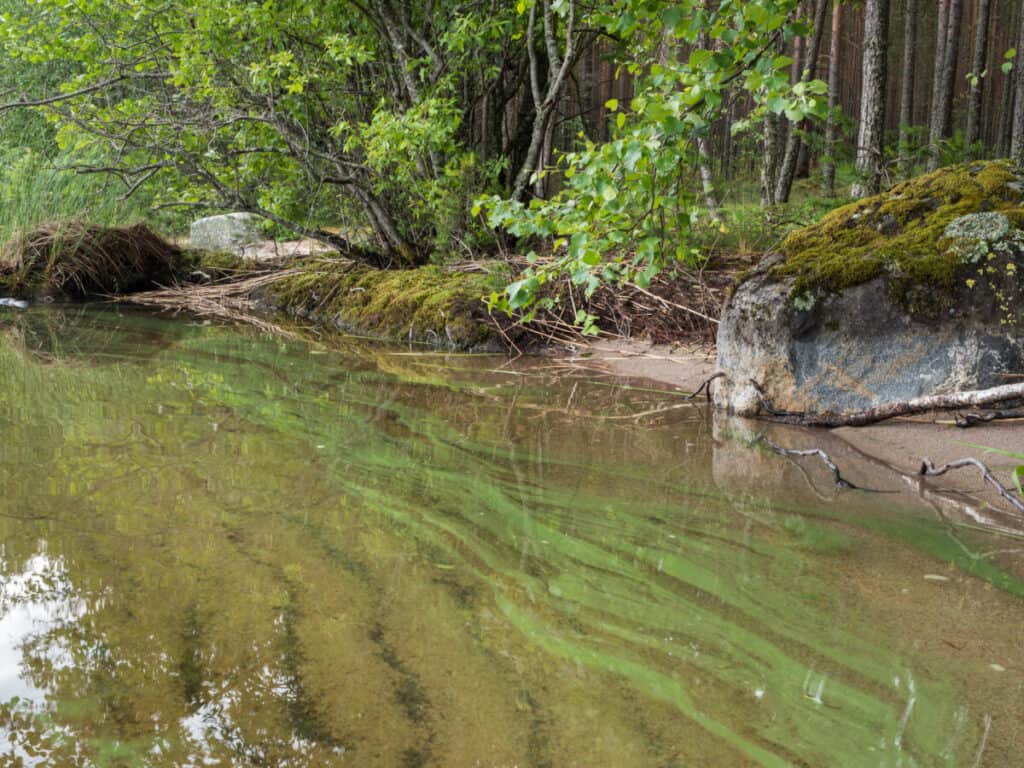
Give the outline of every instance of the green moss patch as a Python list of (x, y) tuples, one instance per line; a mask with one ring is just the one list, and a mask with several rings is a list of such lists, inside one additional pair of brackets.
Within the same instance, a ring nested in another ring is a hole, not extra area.
[(434, 265), (405, 270), (382, 270), (349, 263), (320, 260), (308, 264), (300, 273), (278, 281), (267, 288), (267, 299), (275, 306), (293, 315), (335, 325), (341, 328), (393, 340), (412, 340), (438, 345), (470, 349), (493, 343), (496, 330), (489, 318), (483, 297), (500, 288), (509, 278), (496, 267), (494, 272), (453, 272)]
[(771, 276), (796, 278), (791, 296), (798, 301), (833, 293), (889, 274), (892, 295), (912, 312), (930, 314), (923, 302), (939, 303), (952, 296), (965, 259), (945, 230), (953, 220), (970, 213), (997, 212), (1004, 214), (1013, 227), (1024, 227), (1024, 178), (1010, 162), (996, 161), (953, 166), (900, 184), (883, 194), (842, 207), (825, 216), (818, 224), (791, 233), (781, 245), (786, 260), (771, 269)]

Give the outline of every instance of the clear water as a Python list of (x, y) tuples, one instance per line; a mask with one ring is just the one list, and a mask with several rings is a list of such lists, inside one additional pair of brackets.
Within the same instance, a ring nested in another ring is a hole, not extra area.
[(136, 312), (76, 306), (0, 316), (0, 718), (0, 764), (60, 766), (551, 766), (1004, 766), (1024, 764), (1024, 609), (1019, 540), (951, 526), (910, 494), (833, 493), (812, 463), (799, 467), (757, 447), (672, 393), (628, 388), (547, 360), (510, 366), (503, 359), (421, 354), (353, 342), (329, 348)]

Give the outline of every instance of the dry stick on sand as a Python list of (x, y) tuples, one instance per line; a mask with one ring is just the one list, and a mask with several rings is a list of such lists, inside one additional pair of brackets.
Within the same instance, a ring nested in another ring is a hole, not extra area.
[(942, 475), (951, 470), (972, 466), (976, 468), (981, 472), (983, 479), (997, 489), (1001, 496), (1007, 500), (1019, 512), (1024, 514), (1024, 502), (998, 481), (985, 464), (976, 459), (966, 458), (951, 462), (940, 467), (936, 468), (929, 458), (924, 458), (918, 474), (931, 477)]
[(967, 391), (949, 394), (915, 398), (910, 400), (890, 403), (857, 412), (809, 414), (784, 411), (773, 408), (765, 396), (759, 383), (750, 378), (751, 385), (755, 388), (765, 412), (776, 420), (789, 424), (818, 427), (863, 426), (880, 422), (899, 416), (921, 413), (936, 410), (948, 410), (989, 405), (1024, 398), (1024, 383), (1004, 385), (988, 389)]

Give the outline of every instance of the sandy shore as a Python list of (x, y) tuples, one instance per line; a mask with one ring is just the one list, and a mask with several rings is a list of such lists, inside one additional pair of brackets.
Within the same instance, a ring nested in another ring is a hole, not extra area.
[[(1010, 421), (962, 429), (954, 426), (952, 413), (943, 412), (896, 419), (865, 427), (846, 427), (830, 430), (795, 430), (788, 433), (789, 438), (799, 443), (798, 448), (818, 447), (841, 452), (845, 462), (866, 463), (860, 470), (888, 468), (898, 476), (915, 477), (925, 457), (939, 465), (965, 457), (977, 458), (987, 465), (996, 477), (1008, 487), (1012, 487), (1012, 471), (1021, 461), (994, 452), (985, 452), (985, 448), (1024, 453), (1024, 421)], [(681, 392), (694, 392), (716, 369), (715, 350), (711, 346), (657, 345), (629, 340), (599, 340), (579, 349), (571, 357), (575, 362), (597, 368), (622, 377), (656, 383)], [(968, 468), (924, 481), (930, 488), (964, 494), (971, 499), (1003, 509), (1009, 508), (974, 469)], [(771, 422), (751, 422), (768, 426)]]

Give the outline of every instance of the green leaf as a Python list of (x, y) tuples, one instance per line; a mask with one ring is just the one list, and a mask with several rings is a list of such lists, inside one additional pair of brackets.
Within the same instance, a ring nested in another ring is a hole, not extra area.
[(618, 99), (612, 98), (605, 102), (605, 108), (612, 112), (618, 111), (619, 104)]

